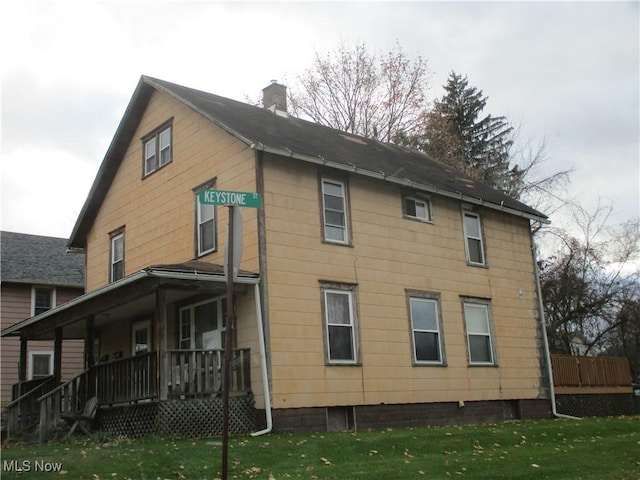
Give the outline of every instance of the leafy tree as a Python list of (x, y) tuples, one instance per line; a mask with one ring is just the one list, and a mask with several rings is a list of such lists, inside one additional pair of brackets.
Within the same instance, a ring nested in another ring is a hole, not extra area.
[(323, 56), (316, 52), (314, 64), (298, 77), (298, 85), (290, 88), (288, 101), (293, 115), (308, 117), (317, 123), (344, 131), (387, 142), (397, 143), (401, 137), (415, 135), (422, 127), (428, 107), (427, 97), (428, 81), (427, 61), (420, 57), (410, 60), (398, 45), (385, 55), (379, 57), (369, 52), (363, 42), (352, 47), (342, 44), (338, 49)]
[(574, 215), (576, 223), (581, 229), (580, 239), (565, 232), (548, 230), (560, 240), (560, 246), (555, 254), (541, 263), (541, 287), (550, 348), (553, 352), (580, 355), (612, 354), (628, 356), (636, 375), (640, 374), (637, 355), (640, 341), (640, 273), (637, 262), (640, 254), (640, 221), (634, 220), (614, 228), (607, 228), (611, 207), (598, 207), (593, 213), (577, 206)]

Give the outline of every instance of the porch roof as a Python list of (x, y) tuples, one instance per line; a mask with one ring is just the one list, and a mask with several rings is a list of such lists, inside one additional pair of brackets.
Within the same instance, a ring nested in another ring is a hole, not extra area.
[[(155, 308), (156, 297), (155, 293), (160, 287), (167, 291), (167, 302), (172, 303), (199, 294), (225, 295), (226, 291), (226, 278), (222, 265), (192, 261), (178, 264), (151, 266), (79, 297), (36, 316), (24, 320), (0, 331), (0, 337), (17, 336), (27, 340), (54, 340), (56, 328), (62, 328), (62, 339), (81, 339), (85, 337), (87, 319), (93, 314), (96, 329), (120, 319), (134, 318), (153, 312)], [(257, 273), (240, 271), (236, 283), (236, 289), (258, 283), (260, 279)]]

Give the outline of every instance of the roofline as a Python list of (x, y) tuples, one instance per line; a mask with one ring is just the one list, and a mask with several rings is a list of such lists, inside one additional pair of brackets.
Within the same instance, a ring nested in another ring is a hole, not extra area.
[(466, 195), (459, 192), (453, 192), (428, 185), (415, 182), (407, 178), (397, 177), (351, 165), (347, 165), (319, 157), (297, 153), (292, 151), (276, 148), (261, 144), (251, 144), (250, 148), (264, 152), (292, 158), (314, 164), (330, 167), (344, 171), (356, 173), (367, 177), (377, 179), (427, 192), (436, 194), (471, 204), (486, 207), (490, 209), (514, 215), (545, 224), (551, 224), (550, 220), (545, 215), (539, 216), (499, 204), (485, 201), (481, 198)]
[[(117, 281), (108, 284), (93, 291), (77, 297), (57, 307), (51, 309), (36, 316), (26, 319), (0, 331), (0, 337), (14, 336), (18, 336), (21, 330), (54, 315), (110, 292), (147, 278), (160, 278), (174, 280), (192, 280), (226, 283), (226, 276), (221, 274), (201, 272), (173, 272), (157, 268), (149, 267)], [(259, 284), (260, 280), (259, 276), (254, 277), (242, 276), (238, 276), (237, 280), (233, 283), (244, 284)]]
[(63, 283), (47, 281), (32, 280), (26, 279), (12, 279), (8, 278), (0, 280), (3, 283), (11, 283), (24, 285), (39, 286), (55, 287), (60, 288), (71, 288), (84, 289), (84, 283)]

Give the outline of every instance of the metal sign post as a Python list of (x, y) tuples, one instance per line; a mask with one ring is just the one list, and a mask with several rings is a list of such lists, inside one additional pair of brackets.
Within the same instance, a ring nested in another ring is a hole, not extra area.
[(228, 480), (229, 403), (230, 386), (234, 323), (233, 295), (234, 291), (234, 282), (237, 278), (241, 260), (242, 248), (242, 219), (238, 207), (258, 208), (261, 204), (261, 198), (258, 193), (214, 190), (204, 190), (199, 191), (199, 202), (203, 204), (228, 206), (229, 212), (227, 243), (225, 250), (226, 300), (227, 300), (223, 374), (223, 413), (222, 436), (222, 480)]
[(226, 283), (226, 294), (227, 298), (226, 311), (226, 327), (223, 378), (223, 413), (222, 436), (222, 480), (227, 480), (228, 476), (228, 447), (229, 425), (229, 398), (231, 367), (230, 369), (234, 317), (233, 310), (233, 290), (234, 280), (233, 275), (234, 267), (233, 263), (234, 257), (233, 246), (234, 248), (234, 213), (235, 206), (229, 205), (228, 238), (228, 255), (226, 261), (227, 268)]

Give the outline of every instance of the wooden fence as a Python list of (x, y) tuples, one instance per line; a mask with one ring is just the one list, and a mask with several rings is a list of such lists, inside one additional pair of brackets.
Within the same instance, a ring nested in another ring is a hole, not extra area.
[(604, 393), (620, 393), (631, 392), (632, 379), (628, 359), (619, 357), (584, 357), (561, 355), (551, 355), (554, 385), (557, 394), (569, 393), (573, 394)]

